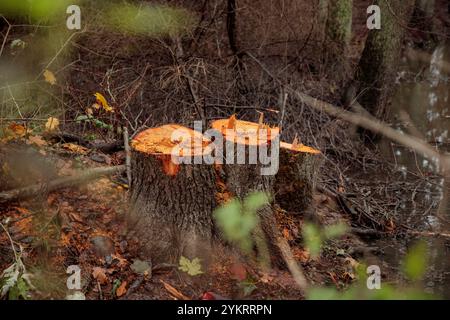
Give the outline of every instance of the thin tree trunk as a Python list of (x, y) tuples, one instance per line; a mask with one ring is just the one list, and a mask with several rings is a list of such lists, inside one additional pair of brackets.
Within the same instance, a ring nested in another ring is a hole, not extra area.
[[(347, 57), (348, 49), (351, 40), (352, 32), (352, 15), (353, 0), (328, 0), (328, 16), (326, 24), (325, 36), (326, 56), (326, 65), (330, 75), (335, 75), (340, 77), (345, 74), (348, 69), (348, 61)], [(322, 0), (320, 4), (322, 6), (321, 11), (322, 13), (325, 0)]]
[(358, 66), (355, 79), (358, 87), (358, 92), (357, 97), (360, 104), (373, 115), (380, 119), (384, 118), (388, 107), (389, 101), (394, 91), (395, 85), (395, 78), (399, 63), (403, 39), (405, 34), (405, 30), (410, 20), (414, 3), (414, 0), (391, 1), (383, 0), (377, 0), (376, 3), (381, 9), (381, 29), (374, 29), (370, 31), (363, 53)]

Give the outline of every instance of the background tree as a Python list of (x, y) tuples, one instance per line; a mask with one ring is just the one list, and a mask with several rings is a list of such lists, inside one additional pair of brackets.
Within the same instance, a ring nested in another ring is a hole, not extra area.
[(327, 67), (331, 67), (332, 70), (337, 71), (346, 71), (348, 63), (347, 56), (348, 47), (350, 43), (352, 34), (352, 21), (353, 13), (352, 15), (353, 0), (322, 0), (320, 3), (320, 7), (321, 15), (323, 15), (323, 11), (327, 8), (328, 14), (325, 31), (326, 51)]
[(413, 10), (415, 0), (395, 1), (378, 0), (374, 3), (379, 6), (381, 10), (381, 29), (374, 29), (370, 31), (356, 72), (355, 80), (358, 87), (357, 94), (358, 102), (368, 111), (375, 116), (381, 119), (385, 116), (389, 101), (395, 87), (394, 84), (399, 60), (401, 56), (401, 50), (406, 28), (410, 20)]

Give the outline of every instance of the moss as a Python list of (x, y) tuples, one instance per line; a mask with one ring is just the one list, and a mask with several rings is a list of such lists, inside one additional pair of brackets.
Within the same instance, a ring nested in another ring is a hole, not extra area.
[(346, 45), (348, 45), (351, 38), (352, 24), (352, 0), (331, 0), (329, 8), (329, 16), (327, 26), (327, 32), (328, 38), (332, 41)]

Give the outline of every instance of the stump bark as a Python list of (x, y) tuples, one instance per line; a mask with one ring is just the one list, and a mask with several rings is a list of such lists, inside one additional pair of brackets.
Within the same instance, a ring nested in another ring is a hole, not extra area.
[[(178, 125), (168, 125), (143, 131), (132, 140), (132, 188), (130, 197), (131, 207), (128, 217), (130, 236), (136, 236), (142, 245), (142, 254), (154, 262), (177, 262), (180, 256), (208, 260), (214, 240), (225, 240), (213, 221), (213, 213), (221, 199), (218, 195), (225, 195), (243, 200), (252, 193), (260, 191), (273, 196), (279, 187), (284, 191), (276, 196), (276, 200), (294, 201), (296, 208), (302, 208), (310, 204), (315, 183), (316, 163), (318, 151), (308, 147), (283, 143), (280, 150), (279, 130), (263, 124), (236, 120), (234, 116), (229, 119), (216, 120), (211, 126), (222, 140), (216, 141), (200, 133)], [(253, 238), (259, 256), (270, 262), (270, 252), (274, 258), (280, 256), (280, 236), (271, 203), (257, 210), (260, 224), (253, 232)], [(214, 161), (205, 162), (205, 157), (210, 155), (214, 149)], [(221, 144), (223, 153), (216, 147)], [(181, 130), (183, 134), (173, 135)], [(184, 161), (190, 157), (191, 162)]]
[[(140, 133), (132, 140), (132, 175), (131, 208), (128, 219), (129, 226), (133, 235), (137, 236), (142, 245), (142, 253), (156, 262), (177, 262), (181, 255), (191, 259), (195, 257), (207, 258), (213, 235), (213, 223), (211, 214), (216, 205), (215, 200), (214, 168), (210, 165), (194, 164), (194, 158), (202, 157), (207, 148), (208, 141), (203, 140), (202, 134), (177, 125), (167, 125), (157, 128), (149, 129)], [(200, 140), (200, 147), (187, 147), (193, 160), (191, 164), (177, 163), (173, 158), (172, 154), (173, 148), (184, 142), (171, 139), (173, 132), (180, 129), (185, 131), (185, 140), (191, 138), (193, 142)]]
[[(260, 152), (264, 153), (271, 158), (278, 162), (279, 140), (279, 128), (271, 128), (263, 124), (237, 120), (233, 116), (229, 119), (223, 119), (214, 121), (211, 126), (222, 134), (225, 142), (222, 168), (225, 179), (226, 188), (232, 195), (242, 201), (250, 194), (254, 192), (264, 192), (270, 196), (273, 192), (276, 171), (272, 173), (264, 171), (272, 164), (263, 163), (267, 161), (261, 161)], [(253, 236), (260, 258), (266, 262), (270, 262), (270, 253), (277, 252), (276, 241), (277, 233), (276, 222), (271, 205), (268, 204), (258, 210), (257, 214), (260, 221), (260, 226), (255, 229)]]
[(280, 149), (280, 167), (275, 179), (275, 199), (278, 205), (283, 209), (291, 213), (300, 214), (304, 213), (310, 209), (313, 193), (316, 187), (318, 172), (322, 162), (319, 151), (308, 146), (300, 145), (295, 142), (292, 144), (281, 142)]

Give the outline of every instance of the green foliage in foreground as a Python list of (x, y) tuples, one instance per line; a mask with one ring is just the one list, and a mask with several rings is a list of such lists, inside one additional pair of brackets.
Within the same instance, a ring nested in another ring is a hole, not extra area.
[(0, 12), (6, 17), (25, 17), (30, 19), (32, 23), (43, 22), (48, 22), (57, 18), (66, 18), (66, 8), (72, 4), (77, 4), (78, 1), (60, 0), (18, 0), (0, 0)]
[(225, 238), (229, 241), (239, 246), (244, 252), (249, 253), (252, 249), (254, 243), (252, 233), (259, 224), (259, 218), (256, 213), (258, 209), (269, 203), (269, 196), (263, 192), (253, 193), (246, 197), (242, 202), (235, 198), (225, 205), (219, 208), (213, 213), (218, 225), (224, 233)]
[(368, 277), (366, 273), (366, 265), (360, 264), (357, 269), (358, 281), (351, 287), (344, 291), (339, 291), (335, 288), (319, 287), (310, 289), (308, 293), (307, 298), (311, 300), (413, 300), (436, 299), (437, 297), (431, 294), (424, 292), (420, 282), (425, 277), (426, 267), (427, 248), (425, 242), (420, 242), (411, 248), (402, 263), (405, 276), (412, 281), (409, 286), (401, 287), (395, 287), (390, 284), (385, 284), (381, 281), (381, 288), (370, 290), (367, 285)]
[(142, 5), (138, 6), (129, 4), (117, 4), (106, 7), (105, 16), (105, 22), (110, 28), (127, 33), (154, 37), (161, 36), (174, 36), (182, 34), (193, 25), (194, 19), (193, 15), (184, 9), (171, 7), (162, 5)]

